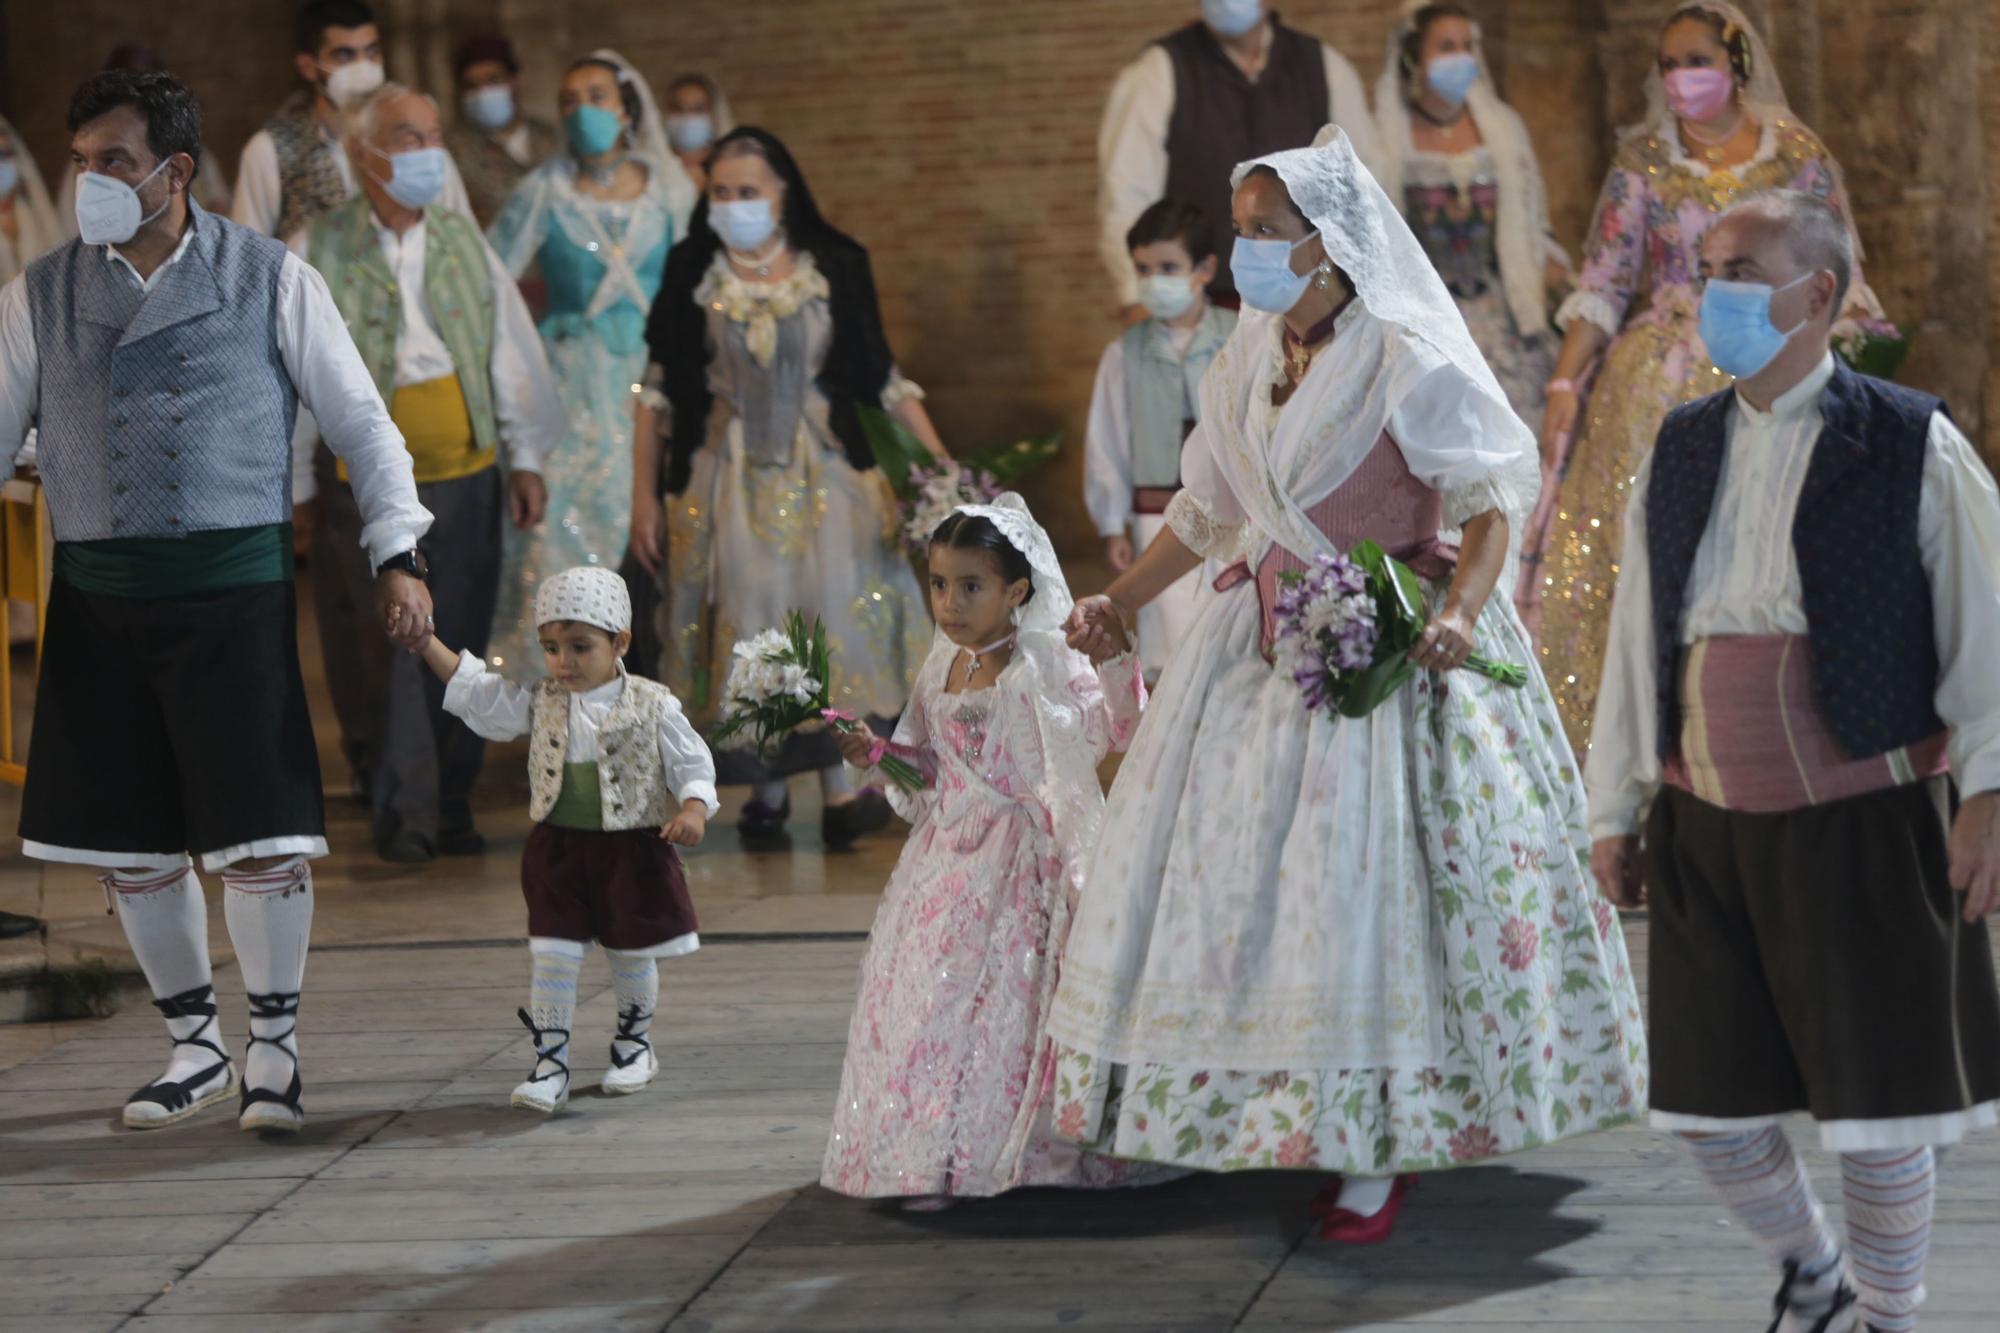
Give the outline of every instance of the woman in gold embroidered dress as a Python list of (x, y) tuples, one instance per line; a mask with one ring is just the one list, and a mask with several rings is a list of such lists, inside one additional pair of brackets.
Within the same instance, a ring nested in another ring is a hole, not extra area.
[[(1576, 753), (1586, 755), (1608, 627), (1629, 484), (1671, 408), (1724, 387), (1729, 381), (1710, 362), (1697, 331), (1699, 246), (1716, 215), (1740, 195), (1780, 187), (1809, 191), (1845, 209), (1838, 167), (1817, 137), (1790, 112), (1764, 43), (1735, 5), (1699, 0), (1676, 9), (1662, 28), (1645, 121), (1625, 131), (1602, 190), (1577, 289), (1557, 312), (1565, 336), (1540, 433), (1544, 459), (1563, 473), (1544, 531), (1524, 534), (1530, 581), (1516, 595), (1532, 627), (1538, 602), (1542, 662)], [(1859, 274), (1848, 299), (1850, 314), (1880, 314)], [(1577, 387), (1602, 351), (1602, 360), (1586, 402)]]

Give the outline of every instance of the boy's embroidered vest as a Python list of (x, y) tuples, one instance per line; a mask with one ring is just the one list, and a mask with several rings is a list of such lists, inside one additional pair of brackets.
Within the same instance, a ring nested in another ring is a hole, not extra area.
[[(1917, 524), (1930, 418), (1945, 407), (1940, 399), (1854, 373), (1838, 362), (1820, 403), (1824, 426), (1809, 465), (1791, 532), (1808, 625), (1814, 699), (1849, 758), (1866, 759), (1917, 744), (1945, 729), (1933, 703), (1940, 670), (1934, 635), (1931, 592), (1918, 545)], [(1697, 550), (1710, 521), (1727, 445), (1731, 389), (1679, 407), (1665, 419), (1655, 446), (1646, 515), (1653, 603), (1661, 758), (1670, 757), (1681, 740), (1681, 621)]]
[[(478, 453), (495, 450), (498, 434), (491, 371), (496, 304), (482, 240), (470, 220), (450, 209), (432, 208), (425, 211), (425, 298), (457, 370)], [(403, 309), (398, 287), (382, 251), (370, 202), (364, 194), (319, 217), (312, 225), (309, 255), (326, 280), (365, 364), (386, 402), (394, 398), (396, 355)]]
[(1175, 351), (1170, 331), (1157, 320), (1146, 320), (1123, 334), (1128, 419), (1131, 431), (1134, 485), (1138, 488), (1177, 488), (1181, 454), (1188, 422), (1199, 419), (1199, 385), (1211, 361), (1235, 329), (1236, 313), (1212, 306), (1196, 329), (1184, 358)]
[[(602, 805), (602, 826), (607, 832), (661, 827), (669, 821), (673, 807), (659, 745), (660, 728), (674, 700), (670, 690), (656, 682), (626, 675), (624, 689), (599, 730), (597, 766)], [(554, 808), (562, 786), (568, 746), (570, 694), (557, 683), (546, 679), (536, 687), (530, 735), (531, 818), (542, 823)]]
[(313, 112), (315, 94), (302, 90), (289, 97), (262, 128), (271, 136), (279, 168), (281, 212), (275, 236), (281, 240), (290, 238), (295, 231), (346, 200), (350, 193), (340, 171), (336, 146), (327, 139)]

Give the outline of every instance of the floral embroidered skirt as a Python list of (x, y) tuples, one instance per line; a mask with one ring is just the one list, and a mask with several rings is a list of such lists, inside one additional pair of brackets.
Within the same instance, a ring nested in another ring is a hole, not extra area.
[[(1315, 1168), (1363, 1175), (1453, 1166), (1632, 1121), (1645, 1112), (1648, 1073), (1641, 1011), (1618, 919), (1590, 880), (1584, 793), (1545, 683), (1506, 688), (1469, 673), (1425, 674), (1365, 720), (1307, 715), (1296, 690), (1257, 654), (1257, 598), (1248, 587), (1216, 598), (1164, 677), (1111, 793), (1104, 835), (1085, 882), (1050, 1023), (1058, 1044), (1056, 1130), (1084, 1145), (1120, 1157), (1211, 1170)], [(1477, 626), (1478, 651), (1499, 661), (1532, 661), (1519, 618), (1503, 594), (1492, 597)]]

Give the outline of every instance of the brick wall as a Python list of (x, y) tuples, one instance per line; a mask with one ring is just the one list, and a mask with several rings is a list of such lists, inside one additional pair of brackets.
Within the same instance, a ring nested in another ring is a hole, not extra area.
[[(1093, 365), (1113, 328), (1109, 292), (1095, 258), (1095, 135), (1104, 95), (1119, 66), (1196, 10), (1190, 0), (386, 0), (396, 74), (439, 80), (450, 41), (494, 22), (506, 26), (523, 48), (531, 98), (546, 108), (565, 60), (596, 45), (616, 45), (658, 81), (683, 68), (703, 68), (723, 81), (741, 118), (770, 127), (791, 142), (830, 216), (872, 248), (892, 341), (908, 373), (925, 385), (947, 440), (969, 447), (1060, 424), (1078, 446)], [(1923, 326), (1915, 374), (1977, 419), (1982, 386), (2000, 403), (2000, 348), (1989, 348), (1985, 308), (2000, 297), (2000, 193), (1989, 206), (1979, 181), (2000, 171), (2000, 5), (1965, 0), (1752, 0), (1758, 18), (1773, 25), (1786, 78), (1849, 167), (1876, 280), (1896, 317)], [(290, 85), (287, 5), (237, 0), (66, 0), (0, 6), (9, 107), (47, 166), (61, 156), (61, 100), (116, 34), (165, 47), (206, 96), (214, 146), (229, 158)], [(1611, 142), (1608, 125), (1630, 119), (1662, 0), (1479, 0), (1500, 82), (1527, 120), (1543, 155), (1557, 232), (1572, 245), (1585, 228)], [(1371, 92), (1396, 0), (1302, 0), (1280, 6), (1289, 21), (1326, 37), (1351, 59)], [(1071, 544), (1088, 539), (1077, 490), (1079, 448), (1030, 497)]]

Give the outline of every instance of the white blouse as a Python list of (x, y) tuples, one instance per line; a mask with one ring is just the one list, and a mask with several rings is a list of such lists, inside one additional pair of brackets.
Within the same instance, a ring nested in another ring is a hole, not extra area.
[[(447, 685), (443, 706), (483, 739), (506, 742), (530, 733), (535, 687), (518, 684), (487, 669), (484, 661), (462, 650), (458, 669)], [(664, 772), (677, 801), (702, 800), (711, 818), (719, 809), (713, 755), (674, 699), (663, 716), (658, 739)], [(621, 664), (618, 678), (590, 691), (570, 696), (566, 763), (592, 763), (598, 758), (598, 735), (612, 709), (623, 694), (627, 677)]]
[[(1835, 369), (1831, 353), (1812, 374), (1761, 412), (1737, 396), (1730, 416), (1728, 445), (1711, 521), (1695, 556), (1679, 635), (1683, 645), (1708, 637), (1802, 635), (1809, 631), (1791, 533), (1797, 506), (1823, 424), (1818, 402)], [(1951, 728), (1949, 755), (1958, 786), (1966, 796), (2000, 788), (2000, 623), (2000, 490), (1967, 438), (1940, 412), (1931, 418), (1921, 489), (1917, 539), (1931, 587), (1939, 673), (1936, 710)], [(1585, 778), (1593, 839), (1633, 833), (1659, 784), (1653, 619), (1645, 518), (1651, 458), (1633, 481), (1626, 520), (1625, 544)]]

